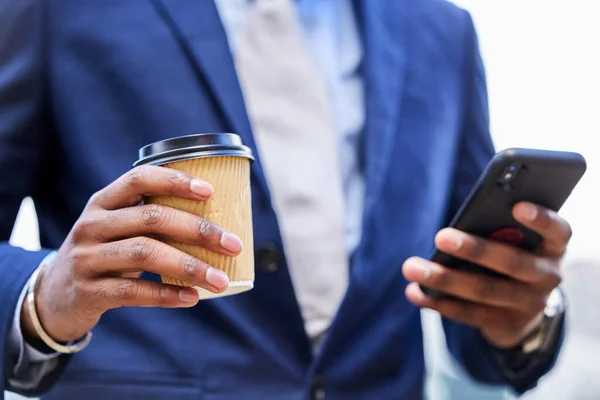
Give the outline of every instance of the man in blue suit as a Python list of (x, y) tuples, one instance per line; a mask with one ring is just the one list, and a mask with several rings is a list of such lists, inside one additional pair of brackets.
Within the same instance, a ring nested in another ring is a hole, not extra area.
[[(419, 306), (440, 311), (450, 352), (475, 380), (525, 393), (552, 367), (562, 340), (564, 314), (560, 301), (547, 303), (560, 281), (559, 263), (571, 234), (568, 224), (554, 213), (532, 204), (518, 204), (514, 210), (515, 218), (544, 237), (542, 251), (534, 254), (444, 228), (494, 153), (489, 133), (485, 80), (473, 24), (466, 12), (442, 0), (318, 0), (188, 1), (0, 0), (0, 241), (0, 280), (1, 394), (5, 390), (52, 399), (395, 399), (423, 399), (424, 360)], [(139, 148), (148, 143), (193, 132), (237, 132), (258, 157), (251, 170), (256, 278), (255, 288), (245, 294), (200, 302), (196, 291), (160, 283), (156, 274), (166, 274), (218, 293), (226, 289), (229, 278), (206, 264), (154, 239), (161, 236), (186, 241), (234, 258), (244, 245), (236, 236), (207, 221), (165, 207), (137, 206), (146, 194), (169, 195), (206, 202), (214, 192), (209, 182), (170, 169), (151, 167), (130, 169)], [(28, 195), (35, 201), (43, 250), (30, 252), (10, 246), (7, 242), (21, 201)], [(438, 249), (509, 275), (504, 279), (459, 273), (426, 260), (435, 239)], [(421, 293), (419, 283), (455, 295), (436, 300)], [(283, 162), (305, 157), (314, 161), (301, 165)], [(307, 186), (304, 193), (293, 192), (298, 181)], [(283, 169), (289, 181), (277, 179)]]

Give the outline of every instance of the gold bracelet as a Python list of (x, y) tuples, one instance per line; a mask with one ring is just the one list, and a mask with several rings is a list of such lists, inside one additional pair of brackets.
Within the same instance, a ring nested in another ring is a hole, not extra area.
[(42, 269), (46, 266), (43, 264), (35, 270), (30, 280), (26, 300), (29, 313), (32, 324), (36, 332), (44, 343), (50, 348), (59, 353), (68, 354), (73, 354), (81, 351), (87, 347), (92, 338), (92, 333), (88, 332), (83, 338), (76, 341), (71, 341), (64, 345), (57, 342), (51, 338), (43, 328), (38, 316), (35, 304), (35, 290), (38, 278)]

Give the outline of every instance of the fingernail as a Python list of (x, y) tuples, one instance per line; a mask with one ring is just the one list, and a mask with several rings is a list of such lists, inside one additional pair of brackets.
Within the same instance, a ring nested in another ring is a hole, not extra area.
[(522, 210), (521, 209), (521, 214), (524, 220), (530, 222), (534, 220), (537, 216), (538, 211), (537, 207), (531, 204), (526, 203), (521, 206)]
[(196, 303), (198, 300), (198, 294), (196, 290), (187, 288), (186, 288), (179, 290), (178, 295), (180, 301), (184, 303)]
[(243, 245), (241, 240), (236, 236), (232, 234), (227, 232), (223, 232), (220, 239), (220, 243), (223, 248), (233, 253), (237, 253), (241, 251)]
[(197, 179), (192, 179), (190, 183), (190, 190), (194, 193), (203, 198), (209, 198), (213, 195), (214, 191), (212, 185), (207, 182)]
[(462, 245), (463, 242), (461, 238), (455, 233), (450, 233), (445, 239), (450, 249), (448, 250), (456, 251), (460, 249)]
[(408, 267), (418, 271), (422, 273), (422, 279), (425, 280), (429, 279), (431, 275), (431, 270), (429, 262), (425, 261), (426, 260), (414, 259), (416, 260), (412, 260), (408, 261)]
[(229, 279), (227, 275), (222, 271), (215, 268), (209, 268), (206, 273), (206, 281), (217, 289), (222, 290), (226, 288), (229, 284)]
[(421, 271), (423, 275), (423, 279), (426, 280), (430, 278), (431, 274), (431, 269), (428, 262), (417, 262), (413, 264), (415, 266)]

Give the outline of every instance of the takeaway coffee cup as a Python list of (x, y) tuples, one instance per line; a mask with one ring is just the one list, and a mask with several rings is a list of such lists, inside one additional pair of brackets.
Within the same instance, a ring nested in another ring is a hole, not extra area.
[[(206, 299), (237, 294), (250, 290), (254, 285), (254, 269), (250, 174), (250, 164), (254, 160), (251, 150), (242, 144), (242, 140), (238, 135), (229, 133), (211, 133), (177, 137), (150, 144), (139, 150), (139, 159), (134, 163), (134, 167), (147, 164), (176, 169), (209, 182), (214, 188), (214, 195), (209, 201), (197, 201), (167, 196), (154, 196), (145, 198), (145, 204), (160, 204), (188, 212), (208, 220), (236, 235), (243, 241), (244, 246), (242, 252), (236, 257), (230, 257), (214, 253), (198, 246), (162, 239), (166, 243), (191, 255), (226, 273), (231, 281), (229, 287), (224, 293), (216, 294), (199, 287), (193, 287), (200, 293), (200, 299)], [(192, 287), (191, 284), (166, 276), (161, 276), (163, 283)]]

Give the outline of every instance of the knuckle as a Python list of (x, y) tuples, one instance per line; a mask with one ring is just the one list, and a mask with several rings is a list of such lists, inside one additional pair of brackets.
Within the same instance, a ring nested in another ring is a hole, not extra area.
[(507, 255), (505, 259), (504, 269), (506, 274), (513, 276), (517, 275), (521, 268), (523, 261), (523, 257), (521, 252), (517, 251), (510, 251)]
[(103, 311), (105, 308), (105, 301), (106, 296), (103, 292), (103, 287), (96, 285), (89, 281), (79, 280), (74, 280), (71, 289), (71, 295), (79, 302), (91, 310), (98, 311)]
[(101, 251), (101, 255), (106, 258), (111, 259), (116, 259), (123, 255), (124, 251), (124, 247), (123, 243), (119, 242), (112, 242), (103, 246)]
[(181, 263), (181, 267), (183, 274), (186, 278), (187, 282), (188, 281), (194, 282), (193, 281), (197, 280), (198, 273), (202, 266), (201, 262), (197, 259), (187, 256), (183, 256)]
[(434, 287), (441, 289), (446, 289), (452, 285), (454, 280), (452, 272), (444, 268), (435, 268), (431, 275), (431, 282)]
[(158, 305), (166, 303), (168, 300), (168, 289), (167, 287), (163, 285), (150, 292), (151, 300), (154, 304)]
[(476, 260), (480, 258), (485, 254), (487, 245), (485, 240), (477, 237), (471, 237), (467, 242), (465, 248), (465, 252), (470, 259)]
[(106, 213), (106, 217), (107, 221), (110, 225), (111, 226), (117, 226), (121, 224), (123, 220), (126, 215), (127, 210), (125, 209), (120, 209), (116, 210), (111, 210), (110, 212)]
[(142, 209), (141, 220), (141, 224), (146, 227), (159, 226), (165, 221), (166, 210), (164, 206), (157, 204), (151, 204), (153, 205), (144, 206)]
[(93, 234), (94, 227), (96, 223), (96, 220), (88, 214), (84, 214), (77, 220), (72, 229), (72, 237), (73, 241), (77, 242), (81, 242), (91, 238)]
[(75, 286), (76, 290), (77, 298), (84, 303), (92, 305), (97, 303), (101, 298), (101, 288), (91, 283), (92, 282), (79, 281), (79, 283)]
[(71, 285), (71, 291), (73, 295), (76, 299), (89, 299), (90, 297), (88, 287), (84, 280), (74, 279)]
[(173, 170), (172, 169), (172, 173), (169, 174), (168, 181), (169, 186), (173, 189), (176, 189), (184, 186), (188, 186), (189, 184), (190, 178), (185, 174), (179, 171)]
[(93, 204), (97, 204), (99, 202), (103, 195), (103, 191), (102, 190), (95, 192), (89, 199), (86, 206), (86, 207), (90, 208)]
[(73, 293), (76, 297), (81, 297), (82, 294), (86, 292), (86, 290), (85, 285), (83, 281), (78, 279), (73, 279), (71, 286), (71, 289)]
[(100, 284), (101, 285), (95, 285), (85, 289), (82, 300), (87, 306), (90, 310), (98, 313), (102, 313), (109, 308), (110, 296), (109, 292), (105, 286)]
[(484, 276), (477, 276), (475, 279), (475, 283), (473, 286), (474, 292), (474, 296), (476, 300), (481, 300), (498, 297), (499, 293), (499, 286), (497, 282), (491, 278)]
[(87, 230), (84, 223), (80, 221), (82, 220), (78, 220), (73, 226), (73, 227), (71, 231), (71, 238), (73, 242), (78, 243), (85, 241), (87, 237)]
[(108, 292), (105, 286), (101, 285), (97, 285), (89, 291), (89, 299), (94, 301), (99, 300), (107, 300), (108, 298)]
[(129, 250), (129, 256), (131, 261), (137, 264), (150, 264), (158, 257), (157, 252), (157, 242), (154, 241), (148, 238), (141, 238), (133, 242)]
[(139, 286), (135, 280), (127, 280), (120, 284), (117, 288), (115, 296), (121, 305), (127, 304), (137, 299), (140, 295), (140, 290)]
[(202, 238), (209, 238), (213, 236), (217, 233), (217, 229), (213, 223), (205, 219), (201, 219), (197, 226), (197, 234)]
[(125, 177), (125, 184), (131, 188), (136, 189), (140, 188), (143, 184), (146, 176), (148, 176), (148, 166), (140, 166), (135, 168), (134, 168), (127, 173)]
[(77, 269), (75, 270), (83, 270), (88, 263), (89, 259), (89, 254), (84, 250), (80, 248), (75, 248), (70, 251), (69, 256), (69, 260), (72, 265)]

